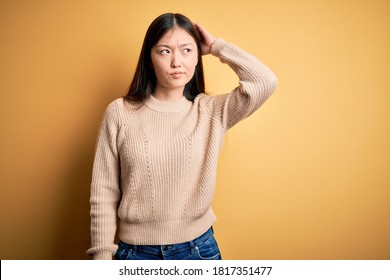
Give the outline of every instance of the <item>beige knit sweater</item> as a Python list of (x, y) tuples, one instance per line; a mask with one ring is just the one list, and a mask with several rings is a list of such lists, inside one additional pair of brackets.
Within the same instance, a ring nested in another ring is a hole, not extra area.
[(217, 220), (211, 208), (213, 198), (218, 156), (224, 135), (228, 129), (260, 107), (276, 88), (277, 80), (273, 73), (254, 57), (221, 39), (217, 39), (212, 47), (212, 54), (231, 67), (240, 79), (239, 86), (228, 94), (212, 96), (200, 93), (192, 103), (184, 97), (176, 102), (163, 102), (152, 97), (141, 107), (133, 105), (121, 98), (112, 102), (105, 111), (99, 132), (93, 169), (91, 188), (91, 248), (86, 252), (96, 259), (110, 259), (117, 248), (114, 242), (116, 230), (120, 239), (127, 243), (141, 245), (158, 245), (180, 243), (194, 239), (206, 231)]

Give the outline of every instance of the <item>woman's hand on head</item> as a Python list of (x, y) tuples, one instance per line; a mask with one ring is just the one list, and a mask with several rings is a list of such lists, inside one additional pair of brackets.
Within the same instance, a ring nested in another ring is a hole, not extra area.
[(201, 25), (197, 23), (193, 23), (196, 28), (201, 38), (201, 41), (202, 55), (206, 55), (211, 53), (211, 48), (215, 40), (215, 37), (206, 29)]

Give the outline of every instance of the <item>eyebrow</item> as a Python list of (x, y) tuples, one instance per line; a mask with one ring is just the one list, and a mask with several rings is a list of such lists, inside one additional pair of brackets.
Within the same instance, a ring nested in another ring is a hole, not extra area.
[[(156, 46), (159, 47), (164, 47), (172, 49), (172, 46), (171, 46), (167, 44), (160, 44)], [(185, 44), (180, 44), (179, 47), (184, 47), (190, 45), (194, 45), (191, 43), (183, 43)]]

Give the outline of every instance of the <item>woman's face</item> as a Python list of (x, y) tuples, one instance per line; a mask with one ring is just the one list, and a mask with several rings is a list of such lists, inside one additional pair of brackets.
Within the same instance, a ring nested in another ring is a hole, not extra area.
[(151, 57), (152, 63), (157, 79), (157, 85), (156, 90), (175, 90), (180, 89), (183, 91), (185, 86), (193, 77), (198, 60), (198, 52), (197, 45), (193, 37), (183, 29), (179, 28), (173, 28), (164, 34), (151, 51)]

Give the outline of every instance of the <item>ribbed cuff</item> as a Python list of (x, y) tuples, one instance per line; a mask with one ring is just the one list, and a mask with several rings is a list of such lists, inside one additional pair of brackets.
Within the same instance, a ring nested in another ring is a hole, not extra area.
[(219, 38), (215, 40), (211, 48), (211, 54), (215, 56), (219, 56), (218, 55), (223, 47), (227, 44), (226, 43), (222, 38)]
[(96, 260), (111, 260), (113, 259), (113, 255), (112, 252), (108, 251), (102, 251), (104, 252), (97, 253), (93, 255), (93, 259)]

